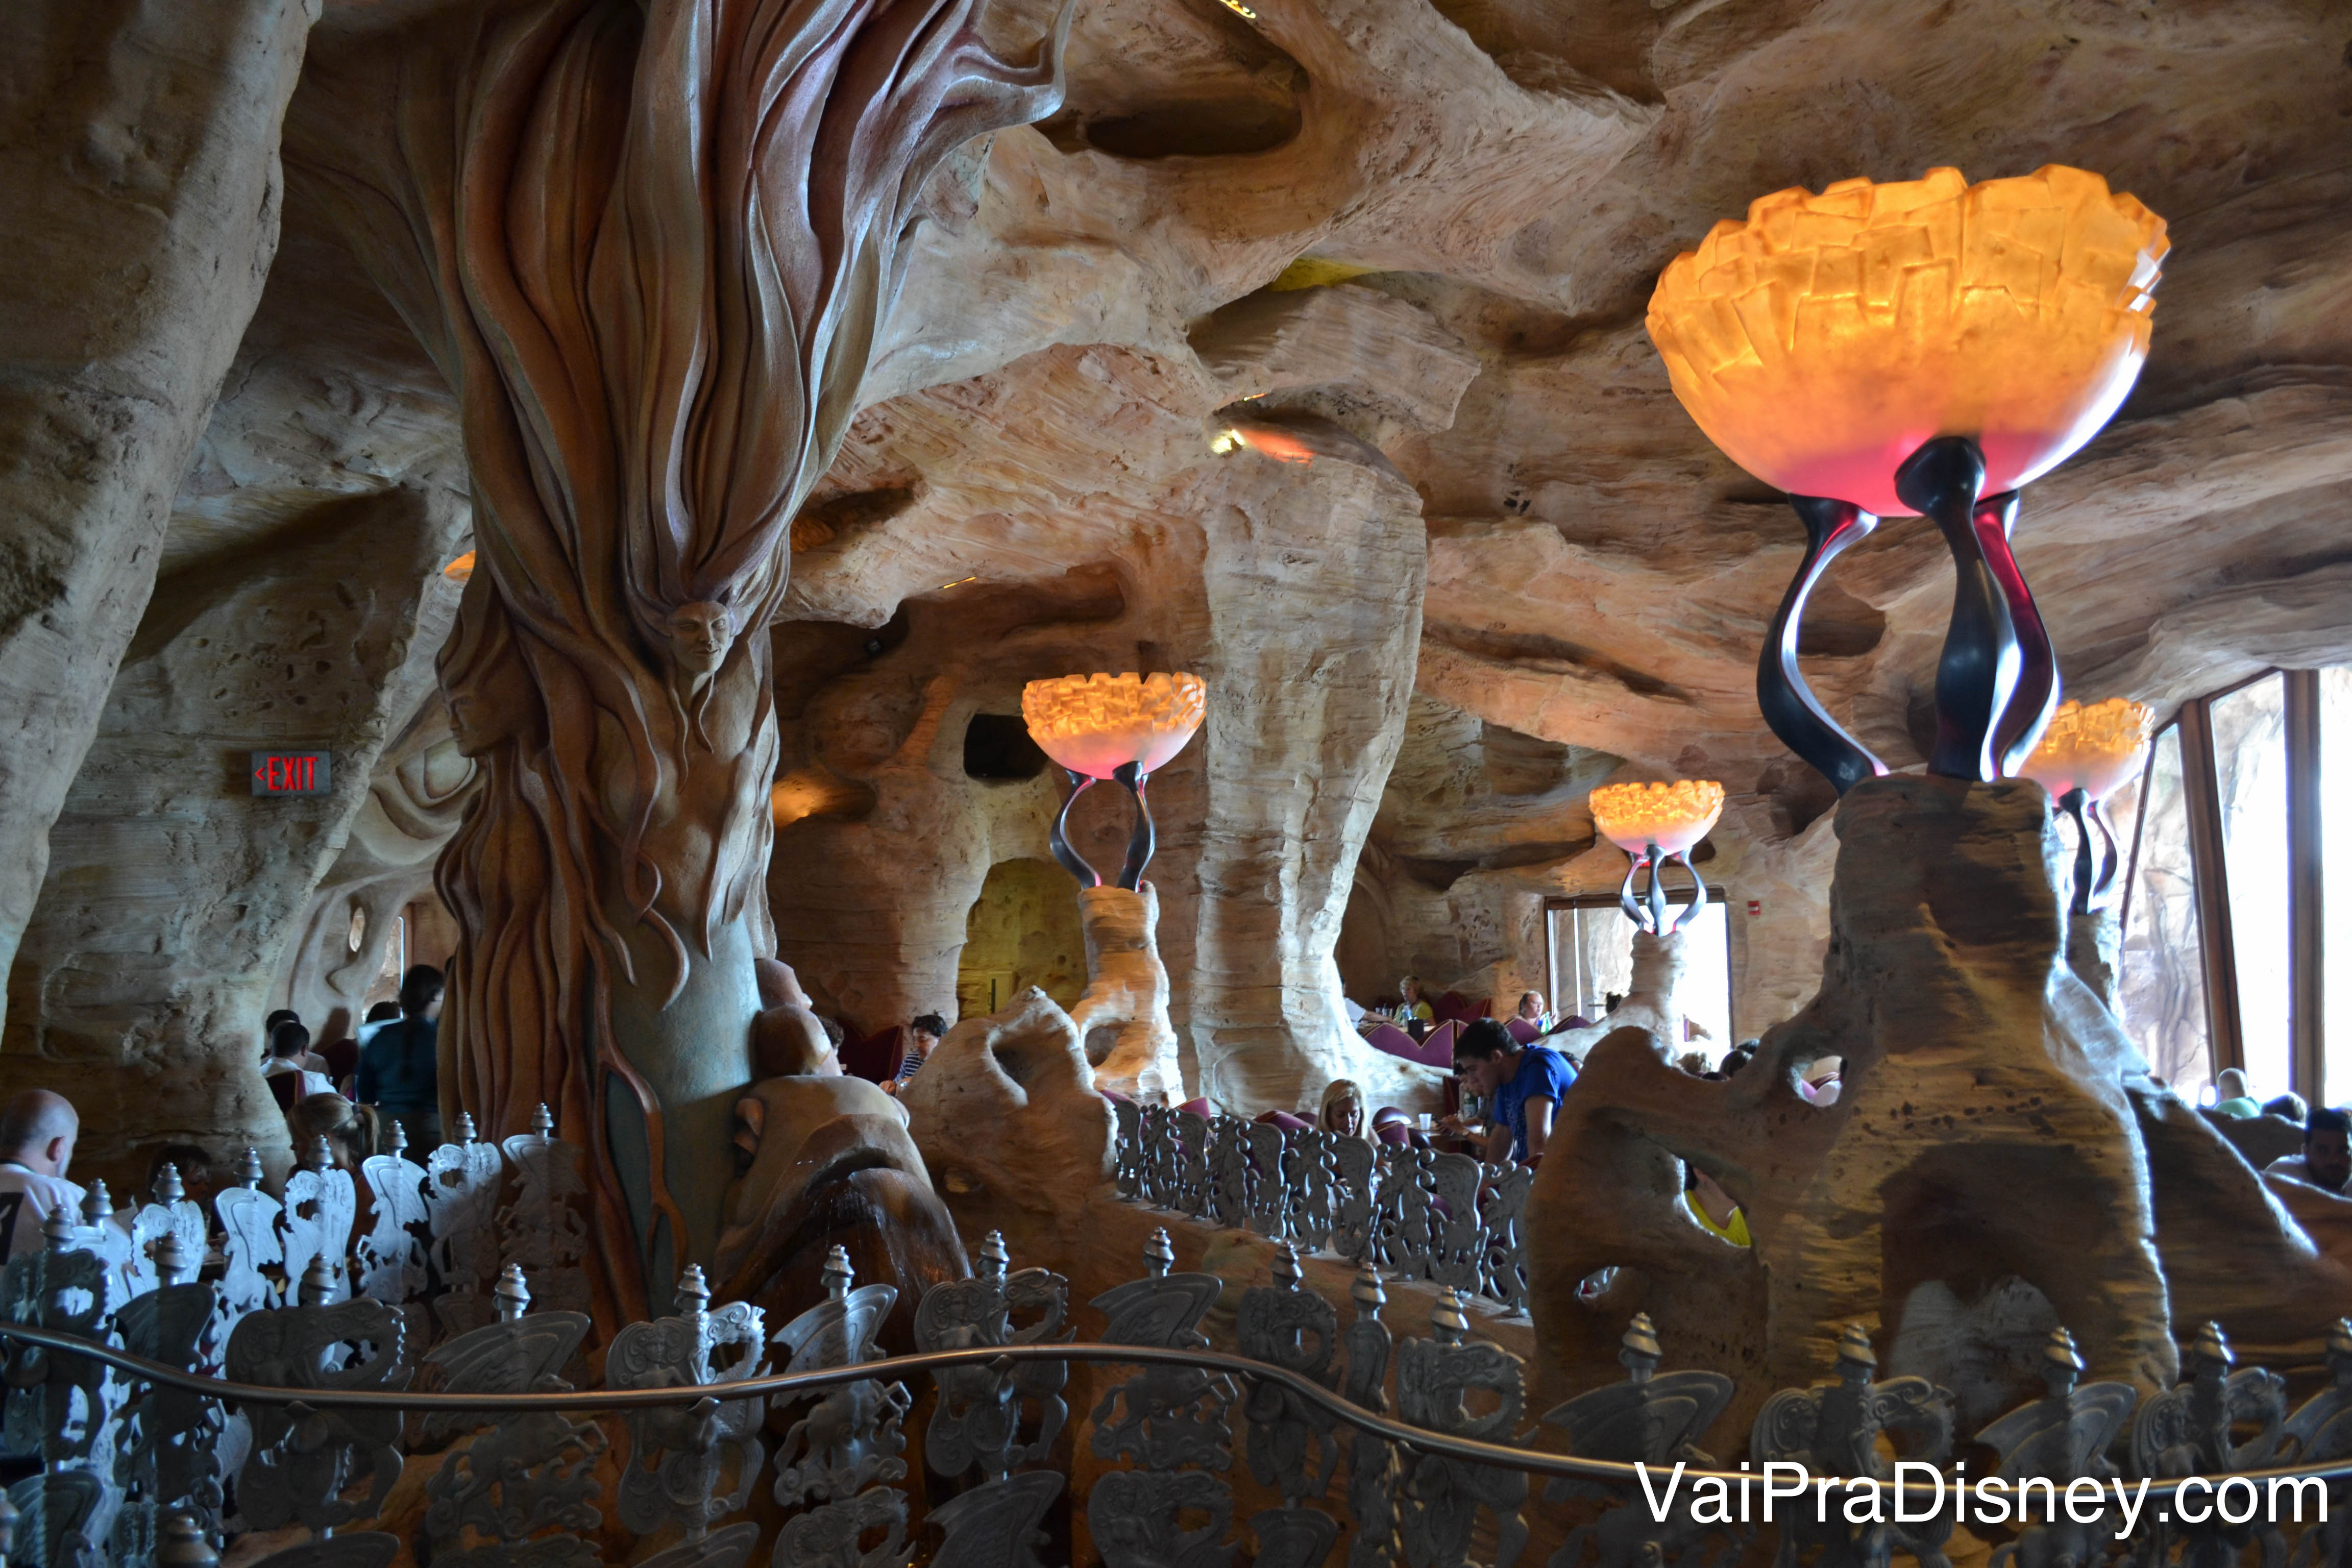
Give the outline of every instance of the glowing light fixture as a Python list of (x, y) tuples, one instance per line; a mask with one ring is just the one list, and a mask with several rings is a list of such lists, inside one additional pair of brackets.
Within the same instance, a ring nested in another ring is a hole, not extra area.
[(2102, 803), (2146, 765), (2156, 712), (2148, 705), (2118, 697), (2086, 707), (2072, 700), (2062, 704), (2018, 774), (2042, 784), (2077, 824), (2074, 909), (2085, 914), (2106, 906), (2122, 857), (2112, 828)]
[[(1707, 901), (1708, 892), (1688, 855), (1719, 820), (1727, 796), (1722, 784), (1709, 781), (1680, 781), (1674, 783), (1630, 783), (1601, 786), (1591, 793), (1589, 802), (1597, 832), (1630, 855), (1629, 869), (1621, 889), (1621, 908), (1637, 926), (1659, 935), (1669, 935), (1690, 922)], [(1671, 921), (1663, 882), (1663, 868), (1669, 859), (1679, 859), (1695, 884), (1695, 898)], [(1646, 866), (1651, 873), (1646, 900), (1637, 899), (1634, 890), (1635, 877)]]
[(2009, 547), (2018, 488), (2063, 461), (2105, 426), (2129, 391), (2148, 352), (2153, 291), (2168, 246), (2163, 220), (2093, 174), (2053, 164), (2027, 176), (1971, 184), (1951, 168), (1909, 182), (1841, 181), (1817, 194), (1790, 189), (1757, 200), (1744, 223), (1725, 221), (1664, 270), (1651, 301), (1647, 324), (1681, 403), (1721, 450), (1758, 477), (1786, 490), (1807, 530), (1808, 548), (1774, 622), (1759, 669), (1759, 701), (1776, 733), (1842, 791), (1886, 768), (1821, 709), (1796, 669), (1795, 646), (1806, 597), (1833, 558), (1888, 514), (1923, 512), (1938, 522), (1959, 573), (1937, 683), (1937, 735), (1930, 772), (1990, 781), (2021, 764), (2058, 701), (2057, 673), (2044, 626)]
[(1053, 825), (1049, 841), (1056, 859), (1087, 888), (1101, 885), (1101, 876), (1066, 839), (1066, 818), (1078, 795), (1100, 779), (1112, 777), (1127, 786), (1136, 800), (1137, 820), (1118, 886), (1135, 889), (1156, 845), (1155, 833), (1145, 795), (1149, 776), (1179, 753), (1203, 722), (1205, 684), (1190, 674), (1097, 674), (1029, 682), (1023, 692), (1023, 716), (1032, 738), (1066, 773), (1072, 788)]
[(441, 571), (446, 579), (460, 584), (467, 583), (474, 572), (477, 556), (475, 552), (469, 551), (450, 561)]

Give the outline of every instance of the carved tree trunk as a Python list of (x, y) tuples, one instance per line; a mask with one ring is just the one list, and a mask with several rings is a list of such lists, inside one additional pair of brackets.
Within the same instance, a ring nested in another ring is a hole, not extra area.
[[(845, 430), (926, 178), (944, 154), (972, 135), (1038, 117), (1058, 103), (1061, 25), (1026, 67), (996, 58), (973, 27), (973, 0), (542, 0), (454, 22), (402, 50), (391, 81), (356, 49), (351, 72), (395, 96), (395, 144), (321, 160), (338, 209), (459, 393), (476, 489), (478, 563), (441, 670), (457, 736), (485, 777), (437, 879), (463, 931), (442, 1026), (444, 1117), (463, 1104), (490, 1138), (527, 1129), (539, 1102), (594, 1154), (603, 1319), (640, 1315), (687, 1261), (709, 1262), (729, 1178), (731, 1102), (751, 1076), (747, 1029), (759, 1005), (751, 962), (773, 948), (763, 889), (776, 743), (767, 633), (787, 586), (789, 521)], [(331, 77), (307, 114), (322, 143), (341, 139)]]

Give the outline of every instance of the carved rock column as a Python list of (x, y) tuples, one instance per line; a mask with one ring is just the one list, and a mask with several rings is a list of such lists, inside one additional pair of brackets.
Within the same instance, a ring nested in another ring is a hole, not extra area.
[[(1067, 9), (1030, 65), (999, 59), (980, 36), (974, 0), (798, 8), (778, 0), (548, 0), (457, 13), (387, 45), (363, 37), (304, 84), (301, 153), (361, 251), (425, 342), (460, 400), (476, 490), (478, 560), (441, 671), (457, 741), (482, 766), (482, 788), (439, 867), (439, 888), (463, 931), (442, 1028), (444, 1117), (466, 1106), (490, 1138), (523, 1131), (544, 1100), (563, 1135), (592, 1149), (602, 1321), (635, 1319), (688, 1261), (711, 1263), (730, 1178), (733, 1103), (751, 1076), (755, 961), (774, 947), (764, 891), (777, 744), (769, 627), (785, 596), (791, 518), (840, 447), (930, 173), (963, 141), (1055, 108)], [(352, 110), (372, 96), (383, 120)]]
[(1163, 873), (1161, 951), (1171, 970), (1192, 975), (1175, 1007), (1175, 1022), (1198, 1061), (1194, 1088), (1236, 1108), (1308, 1105), (1328, 1079), (1350, 1076), (1358, 1051), (1343, 1013), (1335, 951), (1356, 863), (1402, 737), (1417, 659), (1426, 546), (1418, 497), (1377, 459), (1324, 454), (1286, 468), (1286, 484), (1269, 486), (1243, 468), (1269, 459), (1237, 455), (1233, 480), (1209, 480), (1195, 500), (1205, 537), (1206, 627), (1189, 665), (1209, 683), (1208, 720), (1194, 747), (1204, 754), (1205, 809), (1198, 820), (1172, 811), (1162, 816), (1163, 858), (1177, 864), (1197, 845), (1197, 898), (1183, 909)]
[(1155, 946), (1160, 910), (1156, 887), (1147, 879), (1134, 891), (1107, 884), (1077, 891), (1085, 935), (1089, 982), (1071, 1013), (1098, 1086), (1146, 1101), (1165, 1095), (1171, 1104), (1186, 1100), (1174, 1033), (1168, 1013), (1169, 980)]
[[(2041, 1291), (2076, 1336), (2094, 1373), (2163, 1386), (2174, 1375), (2172, 1326), (2137, 1095), (2146, 1071), (2111, 1015), (2065, 965), (2056, 833), (2040, 786), (1897, 775), (1857, 784), (1840, 804), (1832, 939), (1820, 994), (1801, 1014), (1767, 1033), (1755, 1063), (1727, 1083), (1695, 1080), (1642, 1030), (1618, 1030), (1595, 1046), (1549, 1149), (1531, 1206), (1535, 1318), (1568, 1376), (1605, 1364), (1605, 1330), (1646, 1302), (1666, 1337), (1766, 1388), (1800, 1383), (1829, 1359), (1839, 1326), (1856, 1320), (1895, 1334), (1915, 1289), (1937, 1282), (1968, 1302), (2011, 1276)], [(1746, 1210), (1754, 1248), (1722, 1246), (1679, 1214), (1679, 1160), (1711, 1173)], [(1835, 1105), (1813, 1106), (1793, 1092), (1793, 1077), (1825, 1054), (1843, 1058), (1843, 1089)], [(1576, 1282), (1610, 1265), (1622, 1267), (1621, 1286), (1591, 1304), (1576, 1300)]]
[(8, 68), (0, 74), (0, 232), (10, 234), (9, 309), (0, 321), (0, 508), (9, 521), (0, 561), (0, 967), (12, 960), (45, 878), (50, 832), (99, 724), (103, 700), (154, 585), (171, 502), (254, 307), (278, 240), (280, 124), (317, 5), (292, 0), (120, 6), (75, 0), (26, 0), (8, 12)]

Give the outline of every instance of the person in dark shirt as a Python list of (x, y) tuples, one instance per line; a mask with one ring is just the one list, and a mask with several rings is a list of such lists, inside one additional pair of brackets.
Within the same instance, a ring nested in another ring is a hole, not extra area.
[(380, 1028), (362, 1048), (356, 1089), (358, 1102), (375, 1106), (400, 1123), (414, 1158), (420, 1160), (443, 1142), (437, 1089), (437, 1027), (445, 985), (442, 972), (429, 965), (418, 965), (407, 971), (400, 989), (401, 1019)]

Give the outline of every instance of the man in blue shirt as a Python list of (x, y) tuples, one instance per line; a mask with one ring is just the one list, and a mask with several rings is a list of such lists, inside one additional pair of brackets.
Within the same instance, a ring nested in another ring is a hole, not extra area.
[[(1565, 1055), (1540, 1045), (1521, 1046), (1500, 1022), (1482, 1018), (1465, 1027), (1454, 1047), (1454, 1070), (1467, 1088), (1485, 1097), (1493, 1110), (1484, 1156), (1490, 1163), (1538, 1160), (1548, 1140), (1556, 1110), (1577, 1074)], [(1446, 1118), (1446, 1131), (1469, 1135), (1457, 1118)]]
[(401, 1020), (383, 1026), (362, 1047), (355, 1094), (360, 1103), (374, 1105), (400, 1122), (411, 1158), (422, 1163), (442, 1142), (437, 1089), (437, 1019), (441, 1011), (445, 984), (441, 971), (426, 964), (408, 969), (400, 987)]

